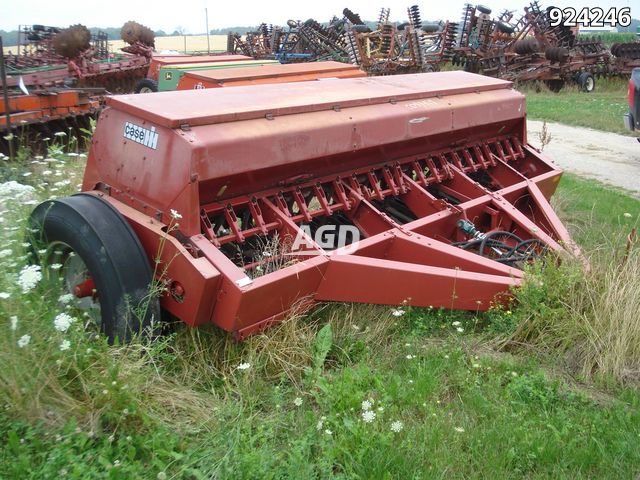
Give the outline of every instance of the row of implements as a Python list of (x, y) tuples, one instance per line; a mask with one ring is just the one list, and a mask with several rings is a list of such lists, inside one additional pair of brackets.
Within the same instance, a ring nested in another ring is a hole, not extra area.
[(9, 153), (19, 144), (39, 144), (44, 139), (53, 139), (56, 133), (62, 132), (82, 140), (90, 128), (90, 123), (100, 110), (103, 96), (108, 93), (129, 92), (138, 80), (146, 75), (154, 47), (154, 34), (148, 27), (129, 21), (119, 31), (126, 44), (117, 54), (110, 51), (107, 34), (99, 31), (93, 33), (83, 25), (74, 25), (64, 29), (42, 25), (19, 26), (17, 45), (2, 48), (2, 96), (0, 100), (0, 152)]
[(634, 41), (613, 44), (610, 49), (606, 48), (599, 38), (580, 35), (577, 28), (570, 28), (563, 25), (555, 26), (550, 14), (552, 7), (543, 8), (538, 1), (533, 1), (518, 14), (515, 10), (504, 10), (496, 16), (487, 6), (465, 4), (459, 21), (424, 22), (418, 5), (407, 8), (407, 22), (389, 22), (390, 9), (382, 7), (377, 22), (366, 22), (356, 13), (345, 7), (341, 16), (334, 16), (326, 25), (311, 19), (304, 22), (290, 20), (286, 27), (262, 24), (256, 30), (244, 34), (228, 33), (228, 51), (258, 58), (276, 58), (283, 62), (296, 62), (329, 59), (353, 63), (360, 66), (370, 74), (377, 75), (436, 71), (444, 68), (461, 67), (467, 71), (514, 81), (543, 81), (551, 90), (558, 91), (567, 83), (577, 83), (585, 92), (595, 89), (595, 78), (599, 76), (626, 76), (636, 67), (640, 67), (640, 42)]

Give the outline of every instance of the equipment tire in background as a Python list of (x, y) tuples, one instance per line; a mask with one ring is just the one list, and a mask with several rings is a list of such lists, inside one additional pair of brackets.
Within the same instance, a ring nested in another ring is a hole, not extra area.
[(138, 94), (141, 93), (153, 93), (158, 91), (158, 84), (155, 80), (144, 78), (137, 82), (134, 89), (134, 93)]
[[(29, 218), (32, 262), (41, 264), (45, 277), (61, 277), (71, 264), (86, 266), (85, 279), (93, 282), (100, 311), (99, 328), (107, 337), (110, 344), (117, 340), (127, 344), (136, 333), (144, 335), (149, 333), (152, 326), (160, 321), (161, 313), (158, 298), (149, 294), (153, 273), (145, 252), (138, 238), (122, 215), (111, 205), (95, 195), (83, 193), (73, 196), (45, 202), (36, 207)], [(56, 269), (48, 267), (54, 261), (62, 265)], [(65, 293), (74, 293), (73, 286), (67, 286)]]
[(496, 26), (502, 33), (509, 34), (513, 34), (515, 31), (515, 27), (504, 22), (498, 21), (497, 23), (496, 21)]
[(588, 93), (594, 91), (595, 87), (595, 79), (590, 72), (583, 72), (577, 77), (577, 82), (581, 90)]
[(565, 83), (564, 80), (558, 79), (554, 80), (548, 80), (544, 81), (545, 84), (549, 90), (555, 93), (557, 93), (564, 88)]

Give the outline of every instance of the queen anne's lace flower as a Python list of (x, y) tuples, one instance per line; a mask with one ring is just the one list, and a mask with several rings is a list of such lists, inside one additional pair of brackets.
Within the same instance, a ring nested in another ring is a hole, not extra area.
[(17, 283), (21, 288), (23, 293), (27, 293), (34, 288), (42, 278), (41, 267), (38, 265), (29, 265), (24, 267), (18, 276)]
[(235, 367), (239, 370), (245, 370), (249, 369), (251, 365), (248, 363), (242, 363)]
[(403, 422), (399, 421), (394, 421), (391, 425), (391, 431), (395, 433), (398, 433), (403, 430), (404, 426)]
[(296, 397), (293, 402), (295, 406), (299, 407), (302, 406), (303, 402), (303, 399), (300, 397)]
[(59, 346), (60, 351), (65, 351), (69, 349), (71, 345), (70, 341), (68, 340), (63, 340)]
[(30, 343), (31, 339), (31, 336), (29, 335), (23, 335), (17, 342), (18, 347), (21, 348), (25, 347), (26, 346)]
[(54, 328), (61, 332), (66, 332), (74, 320), (71, 316), (65, 313), (60, 313), (55, 317), (54, 322)]
[(374, 419), (375, 421), (376, 415), (376, 413), (370, 410), (367, 410), (362, 413), (362, 418), (365, 423), (372, 423)]
[(62, 295), (58, 298), (58, 302), (64, 305), (66, 305), (70, 303), (76, 298), (75, 295), (68, 293), (69, 294), (64, 294)]

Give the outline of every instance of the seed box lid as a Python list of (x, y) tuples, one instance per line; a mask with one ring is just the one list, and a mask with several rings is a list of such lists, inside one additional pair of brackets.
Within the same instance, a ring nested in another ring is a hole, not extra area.
[(327, 82), (300, 82), (199, 90), (190, 90), (107, 97), (106, 103), (111, 107), (123, 111), (168, 128), (178, 128), (184, 125), (196, 126), (280, 116), (327, 110), (340, 110), (353, 107), (410, 101), (469, 93), (480, 93), (494, 90), (511, 89), (511, 82), (459, 71), (346, 79)]

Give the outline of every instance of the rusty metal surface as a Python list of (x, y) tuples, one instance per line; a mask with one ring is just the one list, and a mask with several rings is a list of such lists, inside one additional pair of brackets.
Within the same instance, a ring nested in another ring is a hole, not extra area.
[(106, 98), (107, 104), (117, 109), (169, 128), (176, 128), (182, 125), (194, 126), (261, 118), (268, 114), (275, 116), (369, 105), (433, 98), (438, 96), (511, 89), (511, 83), (503, 80), (477, 76), (463, 72), (443, 72), (436, 76), (425, 76), (417, 74), (394, 77), (377, 77), (346, 79), (339, 82), (326, 82), (319, 87), (308, 82), (280, 85), (264, 85), (259, 89), (248, 87), (239, 87), (223, 92), (219, 89), (210, 89), (203, 92), (188, 91), (180, 92), (162, 92), (152, 95), (125, 95)]

